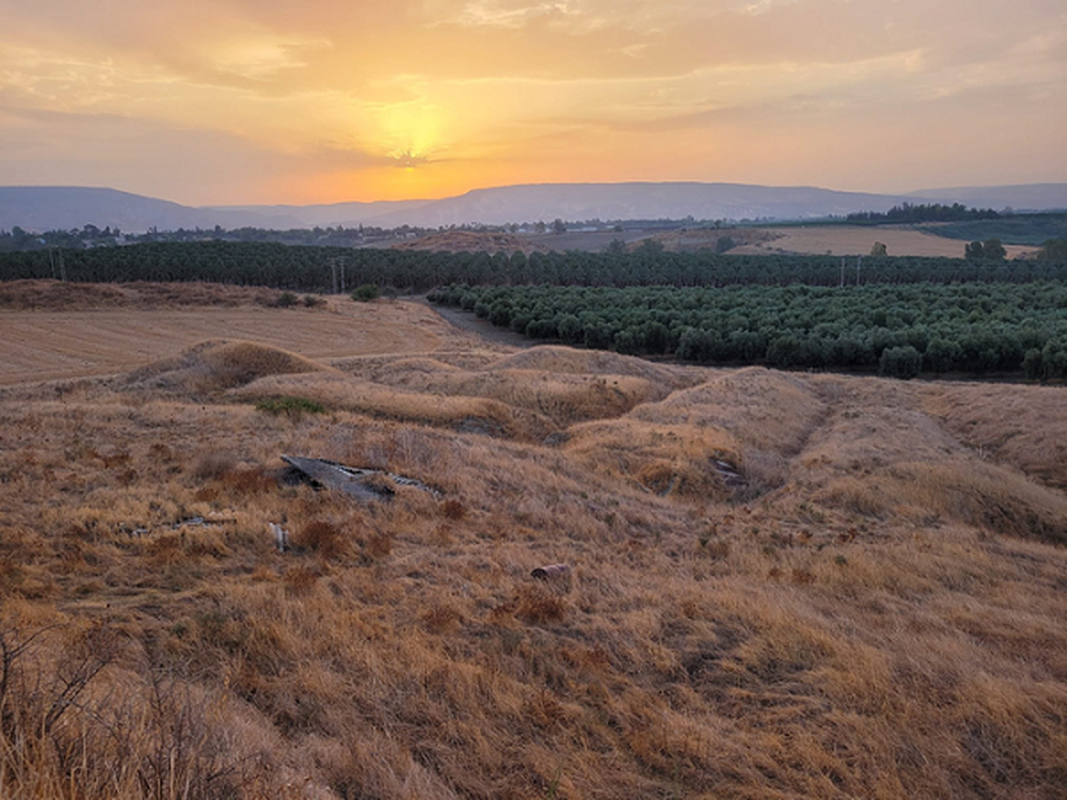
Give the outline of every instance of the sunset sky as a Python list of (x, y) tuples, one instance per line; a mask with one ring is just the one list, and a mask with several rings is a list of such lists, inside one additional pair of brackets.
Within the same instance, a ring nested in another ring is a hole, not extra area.
[(1067, 181), (1067, 3), (1062, 0), (533, 0), (210, 0), (0, 0), (0, 185), (107, 186), (190, 204), (295, 203), (442, 197), (481, 187), (519, 183), (661, 180), (723, 181), (893, 192), (945, 186)]

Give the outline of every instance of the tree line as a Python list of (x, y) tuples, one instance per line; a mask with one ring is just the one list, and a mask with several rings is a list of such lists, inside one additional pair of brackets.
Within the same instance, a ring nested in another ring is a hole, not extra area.
[(711, 251), (674, 253), (650, 246), (596, 253), (575, 251), (523, 254), (453, 253), (390, 249), (290, 246), (275, 243), (205, 241), (150, 243), (83, 250), (61, 248), (0, 254), (0, 280), (61, 278), (82, 282), (199, 281), (266, 286), (294, 291), (325, 292), (372, 283), (387, 291), (420, 293), (453, 282), (473, 285), (650, 286), (702, 287), (811, 285), (816, 286), (912, 284), (918, 282), (937, 284), (976, 282), (1017, 283), (1067, 279), (1067, 255), (1059, 246), (1047, 248), (1048, 257), (1026, 260), (929, 258), (904, 256), (845, 258), (829, 256), (717, 254)]
[(851, 223), (874, 224), (909, 224), (930, 222), (971, 221), (997, 219), (1002, 215), (993, 209), (983, 209), (969, 208), (961, 203), (945, 204), (938, 203), (928, 204), (912, 204), (905, 202), (884, 212), (867, 211), (851, 213), (846, 216), (846, 221)]

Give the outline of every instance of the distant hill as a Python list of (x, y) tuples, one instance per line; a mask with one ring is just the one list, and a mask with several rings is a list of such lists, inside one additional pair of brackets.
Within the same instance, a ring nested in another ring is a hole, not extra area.
[(1067, 183), (929, 190), (904, 195), (887, 195), (829, 190), (813, 187), (774, 187), (726, 183), (673, 182), (669, 183), (537, 184), (480, 189), (446, 199), (309, 205), (239, 206), (195, 208), (111, 189), (76, 187), (0, 187), (0, 231), (18, 226), (31, 231), (80, 228), (87, 224), (139, 233), (155, 227), (161, 230), (253, 227), (278, 229), (370, 225), (389, 228), (404, 225), (434, 228), (473, 223), (496, 224), (562, 220), (707, 219), (741, 220), (746, 219), (803, 220), (860, 211), (883, 211), (905, 202), (960, 202), (970, 206), (1038, 210), (1067, 208)]
[(297, 218), (281, 216), (270, 218), (260, 214), (238, 211), (220, 211), (194, 208), (171, 202), (106, 188), (72, 187), (0, 187), (0, 230), (10, 230), (15, 226), (31, 231), (80, 229), (88, 224), (119, 229), (124, 232), (141, 233), (154, 227), (163, 230), (213, 228), (217, 225), (227, 228), (250, 226), (265, 227), (305, 227)]
[(1067, 210), (1067, 183), (1032, 184), (986, 187), (964, 187), (924, 190), (911, 193), (912, 202), (938, 201), (943, 202), (958, 202), (973, 208), (992, 208), (998, 210), (1010, 207), (1017, 211), (1040, 211)]
[(349, 202), (300, 206), (294, 205), (260, 205), (203, 207), (202, 211), (223, 211), (228, 213), (237, 212), (272, 219), (286, 219), (297, 220), (299, 224), (291, 227), (356, 227), (360, 225), (377, 225), (376, 220), (388, 215), (403, 216), (405, 212), (413, 211), (436, 201), (422, 200), (401, 201)]
[(887, 210), (894, 205), (906, 201), (907, 197), (835, 191), (811, 187), (771, 187), (741, 184), (672, 182), (668, 183), (558, 184), (522, 185), (474, 190), (461, 196), (439, 200), (410, 211), (380, 218), (379, 224), (400, 224), (401, 219), (422, 227), (435, 227), (477, 222), (492, 224), (560, 219), (573, 220), (683, 219), (690, 216), (696, 219), (745, 219), (768, 218), (783, 220), (812, 218), (845, 213), (859, 209)]

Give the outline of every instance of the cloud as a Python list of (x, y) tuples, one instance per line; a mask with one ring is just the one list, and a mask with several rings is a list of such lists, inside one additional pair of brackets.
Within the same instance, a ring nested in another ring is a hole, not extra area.
[[(835, 170), (822, 153), (826, 139), (846, 141), (843, 153), (863, 150), (826, 126), (836, 125), (883, 143), (875, 122), (911, 142), (920, 138), (905, 125), (914, 125), (948, 162), (960, 164), (952, 137), (994, 109), (1017, 126), (1015, 164), (1045, 164), (1049, 179), (1067, 176), (1063, 155), (1027, 126), (1062, 119), (1062, 87), (1067, 84), (1067, 14), (1060, 0), (711, 0), (390, 0), (282, 2), (278, 0), (190, 0), (182, 4), (139, 0), (8, 0), (0, 40), (0, 143), (11, 149), (0, 160), (6, 175), (56, 177), (62, 169), (95, 182), (110, 173), (143, 187), (154, 181), (189, 195), (288, 186), (300, 169), (335, 188), (394, 185), (396, 191), (459, 188), (464, 180), (487, 182), (494, 168), (501, 180), (562, 178), (563, 163), (575, 180), (603, 177), (714, 177), (718, 169), (763, 174), (769, 163), (791, 175)], [(895, 179), (914, 155), (888, 145), (860, 172)], [(185, 171), (152, 161), (153, 144), (171, 147)]]
[(286, 152), (264, 147), (250, 139), (219, 131), (175, 126), (117, 115), (64, 113), (9, 105), (0, 93), (0, 172), (8, 184), (107, 186), (193, 204), (228, 201), (239, 202), (254, 196), (281, 176), (313, 172), (352, 171), (389, 164), (392, 160), (361, 150), (324, 144), (297, 152)]

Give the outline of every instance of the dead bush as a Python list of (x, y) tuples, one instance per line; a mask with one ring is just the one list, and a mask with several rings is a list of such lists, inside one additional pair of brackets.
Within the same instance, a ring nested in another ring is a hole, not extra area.
[(393, 539), (392, 535), (386, 532), (378, 532), (369, 537), (365, 544), (364, 553), (372, 559), (380, 559), (386, 557), (391, 553), (393, 544)]
[(420, 618), (427, 630), (434, 633), (442, 633), (453, 632), (461, 627), (463, 619), (462, 613), (449, 603), (440, 603), (427, 610)]
[(306, 596), (314, 589), (315, 585), (321, 576), (317, 570), (304, 566), (295, 566), (288, 568), (283, 577), (283, 581), (287, 594), (296, 597)]
[(341, 529), (332, 523), (324, 520), (314, 520), (301, 527), (292, 538), (292, 545), (298, 549), (314, 551), (325, 558), (332, 558), (341, 554), (344, 549), (345, 541)]
[(200, 456), (192, 470), (192, 477), (199, 481), (216, 480), (221, 478), (227, 473), (231, 472), (235, 467), (233, 456), (227, 453), (215, 452), (210, 452)]
[(245, 495), (258, 495), (277, 489), (277, 479), (260, 466), (241, 469), (232, 469), (219, 476), (224, 487), (238, 494)]
[(448, 519), (457, 521), (463, 519), (466, 515), (466, 508), (462, 503), (454, 499), (448, 499), (441, 506), (442, 514)]
[(520, 593), (516, 616), (527, 622), (535, 624), (555, 623), (563, 621), (566, 615), (567, 605), (563, 598), (540, 586), (530, 586), (524, 588)]

